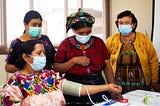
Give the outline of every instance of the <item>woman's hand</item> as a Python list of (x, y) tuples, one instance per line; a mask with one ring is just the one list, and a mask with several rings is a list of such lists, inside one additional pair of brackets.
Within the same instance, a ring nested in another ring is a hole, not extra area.
[(152, 87), (154, 91), (159, 92), (160, 92), (160, 84), (156, 83), (152, 83), (151, 86)]
[(122, 91), (122, 87), (118, 85), (114, 84), (107, 84), (109, 88), (108, 90), (113, 93), (121, 93)]
[(88, 66), (90, 63), (90, 59), (85, 56), (76, 56), (78, 57), (74, 57), (73, 60), (75, 64), (78, 64), (84, 66)]
[(122, 91), (122, 87), (118, 85), (112, 84), (108, 84), (110, 88), (109, 90), (111, 95), (111, 98), (115, 100), (119, 100), (123, 99), (123, 97), (121, 93)]
[(118, 101), (123, 99), (123, 97), (121, 93), (111, 93), (111, 97), (113, 100), (117, 100)]
[(54, 63), (54, 67), (53, 67), (55, 71), (57, 71), (61, 73), (62, 74), (66, 72), (75, 65), (78, 64), (82, 66), (88, 66), (90, 63), (90, 59), (85, 56), (76, 56), (78, 57), (74, 57), (68, 61), (64, 63)]

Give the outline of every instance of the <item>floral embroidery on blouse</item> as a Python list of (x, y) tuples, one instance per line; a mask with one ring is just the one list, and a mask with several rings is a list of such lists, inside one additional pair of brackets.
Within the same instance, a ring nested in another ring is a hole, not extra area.
[(91, 37), (89, 41), (85, 44), (81, 44), (76, 41), (75, 36), (71, 36), (73, 37), (69, 37), (69, 40), (71, 43), (72, 44), (78, 49), (83, 50), (85, 50), (91, 47), (91, 44), (92, 46), (95, 40), (95, 37)]
[[(36, 95), (48, 93), (53, 92), (58, 90), (56, 89), (59, 89), (58, 85), (60, 81), (60, 80), (64, 79), (62, 78), (57, 79), (57, 76), (55, 72), (51, 70), (43, 70), (42, 73), (40, 73), (36, 72), (26, 76), (27, 75), (25, 75), (21, 73), (17, 72), (11, 76), (9, 80), (8, 81), (8, 85), (13, 86), (11, 87), (15, 87), (15, 90), (13, 91), (21, 92), (23, 96), (23, 99), (28, 98), (26, 97)], [(21, 102), (20, 100), (16, 99), (11, 96), (5, 95), (7, 96), (2, 96), (1, 99), (3, 100), (4, 104), (7, 102), (11, 104), (16, 103), (14, 104)], [(21, 90), (19, 91), (16, 90)]]
[(121, 36), (122, 47), (121, 50), (122, 48), (120, 55), (125, 55), (132, 54), (136, 54), (135, 50), (134, 52), (134, 47), (133, 42), (135, 41), (135, 37), (131, 38), (127, 38), (123, 36)]

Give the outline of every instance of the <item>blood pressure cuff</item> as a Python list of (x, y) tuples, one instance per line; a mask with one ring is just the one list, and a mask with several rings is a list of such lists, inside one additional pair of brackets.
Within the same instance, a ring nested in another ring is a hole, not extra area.
[(70, 81), (66, 80), (64, 80), (62, 85), (62, 89), (63, 93), (68, 95), (80, 97), (81, 88), (82, 84)]

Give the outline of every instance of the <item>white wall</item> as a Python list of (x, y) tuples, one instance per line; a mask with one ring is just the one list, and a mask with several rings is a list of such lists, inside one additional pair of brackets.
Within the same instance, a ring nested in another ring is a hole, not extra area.
[(7, 75), (8, 76), (5, 71), (5, 61), (6, 55), (0, 55), (0, 85), (5, 83), (7, 79)]
[(136, 31), (140, 31), (141, 32), (146, 33), (150, 36), (151, 35), (152, 25), (152, 0), (110, 0), (111, 12), (110, 10), (111, 15), (110, 20), (111, 18), (111, 34), (113, 34), (119, 31), (117, 29), (115, 23), (117, 17), (117, 13), (118, 14), (123, 11), (126, 10), (131, 10), (134, 14), (136, 17), (138, 21), (138, 25)]

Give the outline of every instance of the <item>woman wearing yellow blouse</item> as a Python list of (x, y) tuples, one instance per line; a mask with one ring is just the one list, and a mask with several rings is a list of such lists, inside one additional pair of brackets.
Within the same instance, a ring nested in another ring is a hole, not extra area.
[(106, 45), (108, 50), (110, 54), (110, 62), (112, 66), (113, 70), (115, 74), (115, 79), (117, 84), (122, 86), (123, 90), (123, 93), (137, 89), (151, 90), (151, 88), (158, 89), (158, 59), (157, 54), (153, 45), (150, 39), (145, 34), (138, 32), (135, 31), (137, 26), (137, 20), (135, 16), (132, 12), (127, 10), (128, 11), (124, 11), (119, 14), (118, 13), (116, 24), (119, 31), (120, 32), (107, 38)]

